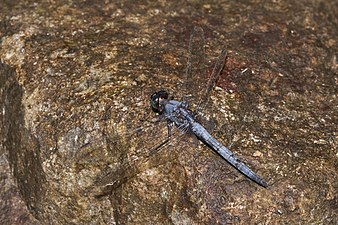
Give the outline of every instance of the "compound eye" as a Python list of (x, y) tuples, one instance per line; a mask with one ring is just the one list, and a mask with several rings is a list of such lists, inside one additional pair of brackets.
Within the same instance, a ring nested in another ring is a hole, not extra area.
[(163, 106), (160, 105), (160, 100), (163, 99), (168, 99), (168, 93), (166, 91), (162, 90), (161, 91), (153, 93), (151, 96), (151, 104), (153, 111), (159, 113), (163, 113)]
[(159, 97), (167, 100), (168, 98), (168, 93), (166, 91), (162, 90), (158, 92), (157, 93)]
[(158, 93), (159, 92), (155, 92), (151, 95), (150, 99), (152, 100), (155, 99)]

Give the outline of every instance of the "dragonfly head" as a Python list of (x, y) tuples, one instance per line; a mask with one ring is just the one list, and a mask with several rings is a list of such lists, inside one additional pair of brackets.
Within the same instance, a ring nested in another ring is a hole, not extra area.
[(164, 112), (165, 108), (165, 104), (164, 104), (168, 99), (168, 93), (166, 91), (162, 90), (157, 92), (156, 92), (151, 95), (151, 104), (153, 111), (162, 114)]

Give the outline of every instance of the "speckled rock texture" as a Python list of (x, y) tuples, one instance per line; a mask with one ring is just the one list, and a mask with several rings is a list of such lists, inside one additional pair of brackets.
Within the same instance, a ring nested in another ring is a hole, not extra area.
[[(258, 1), (110, 1), (2, 1), (0, 9), (0, 158), (1, 177), (0, 224), (337, 224), (338, 156), (337, 150), (338, 94), (337, 58), (338, 54), (338, 1)], [(155, 90), (166, 89), (177, 99), (188, 99), (194, 109), (206, 83), (221, 48), (228, 50), (227, 62), (206, 105), (200, 111), (208, 121), (206, 125), (212, 134), (269, 183), (269, 188), (262, 188), (241, 174), (206, 146), (174, 129), (171, 143), (156, 152), (150, 151), (166, 137), (166, 122), (156, 122), (157, 115), (150, 110), (149, 97)], [(195, 25), (204, 29), (206, 56), (206, 74), (196, 74), (191, 86), (187, 89), (185, 75), (189, 49), (190, 34)]]

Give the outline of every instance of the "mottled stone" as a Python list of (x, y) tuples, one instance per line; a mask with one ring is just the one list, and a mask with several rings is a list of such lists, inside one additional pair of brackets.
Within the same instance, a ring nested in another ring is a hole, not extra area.
[[(336, 1), (230, 1), (151, 2), (63, 1), (3, 1), (0, 8), (0, 106), (0, 110), (1, 224), (253, 224), (336, 224), (337, 196), (337, 125), (338, 118), (337, 81), (337, 15), (338, 7)], [(165, 123), (154, 123), (155, 116), (149, 105), (149, 96), (158, 89), (166, 89), (180, 100), (189, 91), (193, 96), (200, 96), (202, 92), (198, 87), (206, 83), (216, 58), (223, 47), (228, 50), (227, 62), (207, 105), (201, 111), (213, 124), (212, 134), (228, 147), (270, 184), (267, 189), (257, 186), (206, 147), (188, 138), (181, 138), (178, 130), (174, 131), (172, 143), (155, 154), (148, 153), (167, 136)], [(199, 74), (199, 85), (183, 91), (190, 33), (194, 26), (201, 26), (204, 31), (207, 57), (206, 74)]]

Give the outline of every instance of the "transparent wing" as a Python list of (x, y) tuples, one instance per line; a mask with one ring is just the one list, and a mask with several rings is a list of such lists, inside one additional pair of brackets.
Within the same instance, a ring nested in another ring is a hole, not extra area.
[(216, 62), (210, 77), (209, 78), (206, 69), (205, 39), (203, 28), (195, 26), (190, 36), (189, 45), (189, 53), (185, 76), (185, 96), (189, 96), (183, 100), (197, 104), (197, 112), (203, 109), (207, 105), (210, 94), (214, 87), (216, 82), (220, 75), (224, 66), (227, 54), (223, 48)]
[[(154, 147), (141, 147), (136, 149), (133, 153), (126, 155), (112, 168), (108, 168), (99, 175), (96, 180), (94, 185), (101, 188), (95, 191), (94, 195), (98, 197), (103, 196), (111, 192), (111, 190), (115, 189), (134, 177), (138, 174), (147, 169), (152, 168), (165, 163), (174, 159), (174, 158), (178, 156), (171, 151), (166, 151), (171, 145), (180, 146), (177, 142), (181, 141), (186, 134), (181, 132), (177, 129), (173, 129), (172, 132), (170, 142), (158, 148), (161, 144), (165, 138), (164, 137), (160, 138), (159, 136), (154, 136), (144, 133), (149, 133), (149, 129), (147, 131), (136, 128), (137, 132), (130, 135), (136, 137), (128, 137), (129, 140), (136, 138), (141, 135), (149, 135), (147, 141), (143, 141), (142, 143), (147, 142), (152, 143)], [(109, 138), (113, 139), (121, 137), (121, 134), (117, 135), (111, 137)], [(159, 126), (164, 126), (164, 122), (156, 125)], [(121, 143), (119, 145), (123, 147), (125, 145)], [(159, 130), (158, 127), (152, 130)], [(125, 139), (126, 135), (122, 134)], [(119, 148), (119, 146), (115, 146), (115, 148)], [(153, 139), (157, 140), (155, 143)]]
[(211, 91), (213, 90), (216, 83), (224, 67), (226, 59), (227, 53), (225, 49), (222, 49), (220, 54), (214, 66), (213, 70), (206, 87), (204, 91), (205, 92), (201, 94), (201, 97), (198, 103), (197, 111), (199, 111), (201, 110), (207, 105)]
[(185, 89), (184, 87), (185, 92), (184, 94), (185, 98), (184, 100), (188, 102), (197, 104), (205, 87), (207, 79), (206, 73), (205, 54), (205, 41), (204, 32), (201, 27), (195, 26), (192, 31), (190, 35), (189, 45), (188, 52), (188, 60), (185, 75)]

